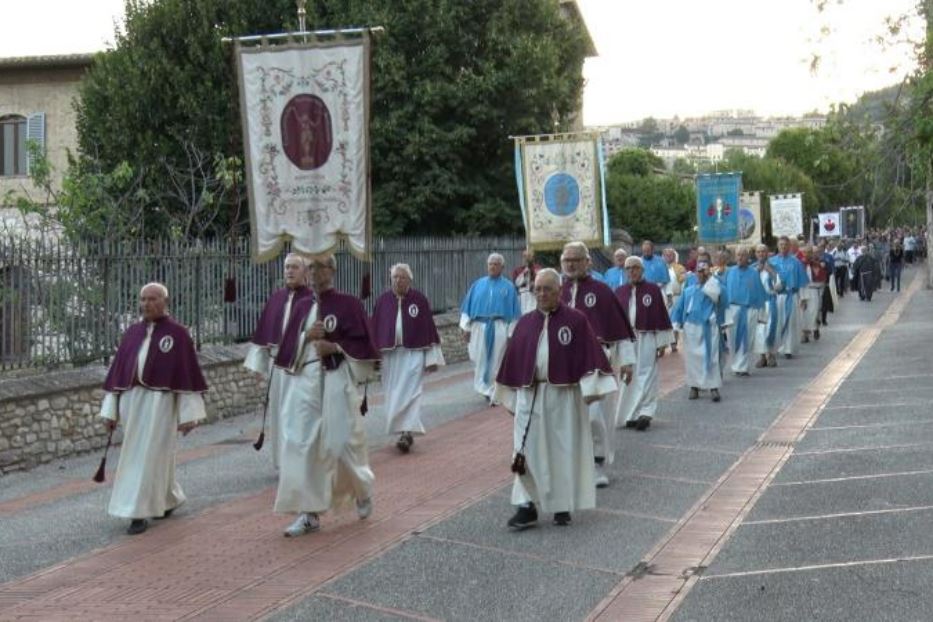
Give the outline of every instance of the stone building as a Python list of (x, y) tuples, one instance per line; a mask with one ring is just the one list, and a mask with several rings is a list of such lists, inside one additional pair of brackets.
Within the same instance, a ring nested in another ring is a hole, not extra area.
[(27, 140), (35, 141), (47, 156), (53, 171), (53, 185), (60, 186), (61, 177), (67, 166), (67, 151), (75, 152), (77, 147), (76, 114), (73, 105), (80, 81), (92, 62), (93, 54), (77, 54), (76, 55), (0, 58), (0, 207), (11, 204), (9, 192), (13, 192), (13, 197), (27, 193), (36, 198), (37, 192), (29, 178), (29, 160), (26, 148)]

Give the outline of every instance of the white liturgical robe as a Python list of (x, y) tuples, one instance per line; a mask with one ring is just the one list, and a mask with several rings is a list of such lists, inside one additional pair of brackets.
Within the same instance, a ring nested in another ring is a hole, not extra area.
[(357, 362), (347, 357), (336, 370), (324, 371), (313, 345), (304, 343), (305, 336), (319, 316), (316, 302), (309, 313), (299, 337), (301, 344), (295, 368), (283, 376), (281, 417), (279, 423), (281, 434), (279, 482), (274, 507), (276, 513), (322, 512), (349, 504), (353, 500), (370, 499), (374, 477), (369, 465), (365, 431), (359, 410), (363, 397), (358, 385), (370, 379), (374, 370), (371, 362)]
[(401, 299), (396, 316), (394, 350), (382, 351), (382, 383), (386, 399), (387, 433), (394, 434), (409, 432), (415, 434), (424, 434), (425, 430), (421, 418), (421, 401), (424, 371), (429, 367), (446, 365), (439, 343), (427, 349), (407, 349), (402, 346), (403, 338)]
[[(636, 340), (635, 345), (635, 362), (631, 381), (622, 387), (615, 418), (615, 427), (622, 427), (625, 422), (634, 421), (643, 416), (653, 418), (657, 410), (659, 391), (659, 377), (657, 357), (657, 351), (673, 343), (673, 330), (655, 331), (640, 331), (635, 327)], [(636, 326), (637, 301), (635, 296), (631, 296), (629, 303), (628, 316), (632, 326)]]
[[(108, 511), (111, 516), (134, 519), (160, 517), (168, 510), (172, 510), (181, 505), (186, 498), (175, 477), (175, 456), (178, 425), (198, 421), (207, 417), (202, 394), (151, 390), (138, 385), (118, 395), (107, 391), (102, 404), (100, 417), (121, 422), (123, 429), (123, 440)], [(150, 324), (137, 357), (137, 377), (142, 377), (144, 364), (147, 358), (154, 324)]]
[(618, 388), (615, 379), (606, 375), (595, 373), (584, 376), (579, 384), (567, 386), (552, 385), (547, 382), (548, 362), (547, 323), (538, 340), (534, 386), (517, 390), (501, 385), (496, 385), (496, 399), (508, 410), (514, 413), (513, 430), (513, 450), (519, 452), (526, 427), (528, 432), (524, 453), (526, 457), (526, 475), (514, 477), (511, 502), (517, 505), (533, 502), (544, 512), (552, 513), (595, 508), (594, 457), (589, 418), (585, 399), (600, 399), (613, 393)]

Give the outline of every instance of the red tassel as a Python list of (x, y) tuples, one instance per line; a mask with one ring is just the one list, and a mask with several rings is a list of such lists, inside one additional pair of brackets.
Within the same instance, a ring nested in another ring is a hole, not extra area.
[(260, 434), (257, 440), (253, 445), (253, 446), (256, 451), (260, 451), (263, 445), (264, 441), (264, 429)]

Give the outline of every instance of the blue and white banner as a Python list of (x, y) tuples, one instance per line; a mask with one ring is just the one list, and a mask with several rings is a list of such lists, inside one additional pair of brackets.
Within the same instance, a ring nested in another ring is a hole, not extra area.
[(598, 135), (594, 133), (581, 133), (520, 137), (515, 139), (515, 155), (516, 177), (528, 247), (538, 250), (560, 249), (568, 241), (581, 241), (590, 246), (600, 247), (609, 245), (608, 219), (604, 188), (604, 167)]
[(699, 175), (696, 182), (698, 237), (700, 243), (708, 243), (721, 244), (737, 242), (740, 238), (739, 228), (740, 216), (740, 197), (742, 190), (741, 173), (725, 173)]

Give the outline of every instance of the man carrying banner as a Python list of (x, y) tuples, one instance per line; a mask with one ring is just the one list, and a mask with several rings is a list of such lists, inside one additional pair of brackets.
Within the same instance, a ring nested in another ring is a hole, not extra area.
[(729, 304), (731, 319), (729, 341), (732, 354), (732, 372), (738, 376), (748, 376), (751, 354), (756, 351), (759, 323), (767, 324), (766, 293), (758, 270), (749, 266), (749, 249), (745, 246), (739, 246), (736, 251), (736, 264), (726, 272), (726, 298)]
[(636, 358), (631, 381), (622, 389), (615, 420), (616, 428), (624, 421), (626, 427), (643, 431), (647, 430), (657, 409), (659, 384), (657, 359), (663, 356), (666, 348), (673, 342), (672, 329), (661, 289), (655, 284), (644, 279), (642, 261), (640, 257), (629, 257), (626, 261), (627, 283), (616, 290), (616, 295), (625, 310), (636, 335)]
[(469, 344), (468, 350), (469, 358), (475, 363), (474, 386), (476, 391), (491, 401), (495, 387), (494, 382), (505, 348), (507, 339), (521, 313), (517, 292), (512, 282), (502, 276), (504, 258), (499, 253), (492, 253), (487, 260), (487, 275), (475, 281), (462, 302), (460, 324), (464, 341)]
[(618, 389), (609, 362), (585, 315), (560, 303), (560, 275), (548, 267), (538, 273), (535, 283), (537, 310), (521, 317), (509, 342), (497, 380), (496, 400), (513, 414), (513, 471), (516, 475), (513, 482), (511, 502), (519, 508), (506, 524), (514, 530), (526, 529), (537, 524), (538, 509), (553, 514), (554, 524), (566, 527), (571, 521), (571, 512), (595, 507), (593, 444), (586, 404), (612, 394)]
[(606, 284), (614, 291), (619, 287), (627, 282), (624, 265), (628, 254), (623, 248), (618, 248), (613, 255), (613, 267), (609, 268), (604, 275)]
[(512, 271), (511, 278), (518, 292), (522, 315), (523, 314), (535, 309), (536, 304), (533, 291), (533, 286), (535, 275), (542, 267), (534, 262), (534, 251), (530, 248), (526, 248), (523, 252), (523, 263)]
[(191, 339), (186, 328), (167, 314), (168, 289), (160, 283), (149, 283), (140, 290), (141, 321), (130, 326), (125, 333), (106, 377), (100, 414), (112, 432), (120, 422), (124, 429), (123, 441), (108, 510), (111, 516), (131, 519), (127, 533), (134, 535), (146, 532), (149, 518), (166, 518), (187, 499), (175, 477), (176, 430), (185, 435), (206, 417), (203, 395), (207, 389)]
[(799, 318), (800, 312), (799, 307), (804, 307), (807, 302), (799, 300), (800, 290), (808, 284), (808, 278), (803, 265), (792, 252), (791, 241), (787, 236), (781, 236), (778, 241), (778, 254), (770, 258), (769, 262), (776, 271), (780, 279), (780, 289), (777, 289), (778, 336), (777, 334), (778, 351), (788, 359), (796, 353), (800, 339)]
[(275, 513), (298, 513), (297, 519), (285, 530), (285, 537), (295, 537), (320, 529), (319, 513), (355, 501), (358, 518), (366, 519), (372, 512), (372, 489), (374, 478), (368, 462), (367, 444), (361, 416), (365, 413), (365, 399), (359, 387), (374, 378), (378, 353), (371, 341), (368, 318), (360, 299), (332, 288), (337, 263), (331, 254), (314, 260), (311, 265), (311, 281), (315, 296), (304, 298), (295, 305), (279, 346), (275, 364), (287, 372), (282, 392), (280, 465), (279, 480), (274, 507)]
[(284, 260), (285, 287), (273, 292), (263, 309), (252, 338), (249, 351), (244, 361), (244, 366), (252, 371), (265, 377), (267, 390), (265, 406), (272, 446), (273, 465), (278, 468), (279, 464), (278, 449), (280, 445), (278, 420), (280, 416), (282, 381), (285, 372), (273, 366), (280, 339), (294, 307), (302, 299), (313, 295), (307, 283), (308, 275), (307, 262), (302, 256), (295, 253), (289, 253)]
[[(757, 328), (757, 335), (754, 350), (760, 357), (756, 363), (756, 368), (771, 367), (777, 367), (776, 354), (778, 345), (777, 340), (778, 328), (777, 291), (784, 288), (777, 271), (769, 264), (769, 249), (764, 243), (756, 246), (756, 261), (755, 268), (766, 294), (766, 305), (759, 313), (759, 322)], [(763, 313), (767, 318), (767, 322), (760, 321)]]
[[(564, 277), (560, 299), (562, 303), (581, 312), (586, 316), (593, 331), (607, 355), (616, 378), (621, 374), (623, 385), (630, 382), (635, 358), (634, 343), (635, 335), (623, 308), (609, 287), (588, 275), (585, 270), (589, 257), (588, 249), (581, 241), (565, 244), (561, 257), (561, 264)], [(605, 463), (611, 464), (615, 458), (612, 438), (618, 394), (614, 392), (588, 407), (594, 445), (594, 456), (596, 467), (595, 482), (597, 487), (609, 486), (609, 479), (604, 468)]]
[(687, 287), (671, 314), (671, 321), (675, 329), (684, 332), (683, 352), (686, 370), (686, 383), (690, 388), (688, 398), (692, 400), (698, 398), (700, 390), (710, 390), (712, 401), (720, 402), (719, 389), (722, 385), (722, 376), (720, 363), (720, 331), (725, 323), (725, 307), (720, 280), (711, 276), (709, 264), (699, 261), (696, 269), (697, 283)]
[(423, 435), (425, 431), (421, 418), (421, 402), (423, 374), (432, 372), (445, 363), (430, 304), (423, 294), (411, 287), (413, 278), (410, 267), (406, 264), (396, 264), (390, 269), (391, 289), (382, 294), (376, 301), (372, 321), (374, 342), (382, 355), (382, 385), (384, 390), (388, 434), (400, 434), (395, 446), (403, 453), (408, 453), (414, 442), (413, 434)]

